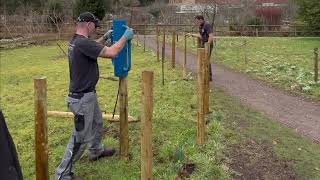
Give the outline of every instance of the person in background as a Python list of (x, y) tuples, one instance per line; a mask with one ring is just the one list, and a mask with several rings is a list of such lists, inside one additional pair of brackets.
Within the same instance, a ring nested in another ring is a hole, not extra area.
[[(200, 47), (203, 48), (204, 48), (205, 43), (207, 43), (208, 42), (210, 46), (209, 58), (210, 60), (212, 50), (213, 48), (213, 29), (211, 25), (203, 19), (205, 18), (201, 15), (196, 15), (194, 21), (195, 19), (195, 23), (199, 28), (199, 29), (198, 33), (194, 34), (188, 34), (192, 36), (192, 37), (196, 37), (200, 39), (201, 41)], [(211, 64), (209, 61), (209, 78), (211, 82), (212, 80), (212, 71)]]
[(0, 171), (1, 179), (8, 180), (23, 180), (23, 177), (18, 157), (16, 150), (15, 145), (9, 132), (2, 112), (0, 108), (0, 155), (1, 159), (0, 164)]
[(103, 124), (102, 115), (97, 98), (96, 87), (99, 77), (99, 70), (97, 60), (98, 57), (105, 58), (112, 58), (116, 57), (127, 42), (133, 38), (133, 29), (126, 27), (126, 30), (121, 38), (116, 43), (109, 47), (102, 45), (107, 39), (111, 37), (112, 31), (109, 31), (96, 41), (89, 39), (95, 32), (97, 27), (99, 27), (99, 21), (91, 12), (86, 12), (79, 15), (77, 19), (76, 31), (69, 44), (68, 52), (69, 68), (70, 76), (69, 93), (67, 99), (67, 103), (69, 110), (73, 112), (74, 116), (74, 129), (68, 144), (63, 158), (56, 170), (55, 179), (60, 180), (81, 179), (83, 178), (74, 176), (74, 165), (76, 161), (80, 159), (87, 145), (88, 145), (89, 155), (89, 161), (95, 161), (103, 157), (113, 156), (115, 152), (115, 148), (106, 148), (102, 143)]

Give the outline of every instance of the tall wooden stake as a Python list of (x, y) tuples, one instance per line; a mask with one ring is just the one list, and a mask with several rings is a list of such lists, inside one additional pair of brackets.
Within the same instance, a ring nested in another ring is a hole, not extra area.
[(198, 55), (197, 59), (198, 69), (198, 108), (197, 125), (197, 142), (200, 146), (201, 145), (205, 143), (205, 120), (204, 99), (204, 93), (205, 95), (204, 88), (204, 62), (206, 57), (205, 56), (205, 52), (204, 48), (198, 48)]
[(143, 111), (141, 121), (141, 180), (152, 180), (152, 160), (153, 156), (152, 147), (152, 124), (153, 102), (153, 72), (148, 71), (144, 71), (143, 73), (142, 71), (142, 97)]
[(187, 35), (185, 32), (184, 37), (184, 54), (183, 69), (183, 78), (186, 78), (187, 72)]
[(157, 48), (157, 61), (161, 60), (159, 58), (159, 26), (157, 23), (156, 30), (156, 34)]
[(172, 36), (172, 68), (175, 68), (175, 58), (176, 58), (175, 56), (176, 52), (175, 54), (176, 48), (176, 41), (175, 36), (176, 38), (176, 33), (177, 32), (173, 31)]
[(210, 93), (209, 86), (210, 79), (209, 76), (209, 71), (210, 51), (210, 45), (209, 43), (205, 43), (205, 59), (203, 63), (204, 69), (204, 113), (207, 114), (209, 113), (209, 98), (210, 100), (209, 91)]
[(166, 32), (165, 27), (164, 25), (163, 32), (163, 36), (162, 51), (162, 85), (164, 85), (164, 66), (165, 52), (165, 47), (166, 35), (165, 30)]
[(120, 153), (121, 159), (129, 160), (128, 159), (129, 149), (129, 145), (128, 126), (128, 102), (127, 85), (127, 81), (126, 77), (121, 77), (119, 78), (120, 82), (120, 95), (119, 99), (120, 109)]
[(164, 55), (165, 51), (165, 47), (162, 47), (162, 59), (161, 63), (162, 67), (161, 66), (162, 72), (161, 70), (162, 74), (162, 85), (164, 85), (164, 80), (165, 82), (164, 77), (164, 59), (165, 53)]
[[(136, 38), (136, 45), (138, 48), (139, 42), (139, 35), (137, 33)], [(139, 34), (140, 34), (140, 33), (139, 32)]]
[(144, 51), (145, 53), (146, 40), (146, 24), (145, 22), (144, 29)]
[(35, 146), (36, 166), (36, 180), (48, 180), (49, 178), (48, 167), (48, 139), (47, 116), (47, 86), (46, 77), (40, 77), (42, 78), (38, 78), (34, 79), (35, 99), (34, 103), (35, 105)]
[(314, 78), (315, 82), (318, 82), (318, 68), (319, 58), (318, 57), (319, 53), (318, 48), (314, 48), (314, 63), (315, 61), (314, 66)]
[(197, 37), (195, 37), (196, 39), (197, 44), (197, 48), (200, 48), (201, 46), (201, 39)]
[(162, 59), (163, 61), (165, 57), (165, 53), (166, 39), (166, 30), (164, 25), (163, 30), (163, 34), (162, 49)]
[(245, 38), (244, 43), (244, 52), (245, 64), (248, 64), (247, 57), (247, 41)]

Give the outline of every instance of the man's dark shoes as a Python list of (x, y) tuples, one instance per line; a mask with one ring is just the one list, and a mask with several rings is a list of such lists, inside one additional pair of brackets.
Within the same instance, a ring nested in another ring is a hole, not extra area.
[(83, 180), (85, 179), (81, 176), (72, 176), (72, 180)]
[(96, 161), (100, 159), (100, 158), (113, 156), (115, 154), (116, 150), (113, 148), (105, 148), (103, 152), (98, 156), (93, 158), (89, 158), (90, 161)]

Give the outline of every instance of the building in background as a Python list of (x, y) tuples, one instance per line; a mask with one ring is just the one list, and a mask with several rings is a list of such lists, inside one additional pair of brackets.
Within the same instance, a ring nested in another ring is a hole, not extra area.
[(241, 24), (245, 24), (252, 19), (259, 18), (263, 24), (268, 25), (280, 25), (293, 19), (294, 13), (290, 4), (290, 0), (169, 0), (169, 6), (176, 6), (176, 14), (200, 14), (206, 11), (211, 12), (217, 11), (216, 12), (217, 23), (221, 24), (236, 23)]
[(288, 0), (256, 0), (256, 16), (260, 18), (263, 22), (264, 24), (271, 25), (279, 25), (283, 24), (283, 22), (288, 20), (287, 15), (289, 4)]
[(176, 6), (176, 12), (174, 13), (178, 14), (178, 16), (182, 15), (186, 17), (190, 17), (191, 20), (194, 15), (203, 14), (205, 15), (206, 19), (212, 23), (213, 22), (220, 24), (224, 24), (229, 22), (231, 18), (232, 17), (236, 17), (241, 13), (242, 5), (241, 0), (170, 0), (169, 2), (169, 6)]
[(196, 0), (169, 0), (169, 4), (174, 5), (178, 5), (185, 4), (183, 5), (188, 4), (195, 4), (196, 2)]

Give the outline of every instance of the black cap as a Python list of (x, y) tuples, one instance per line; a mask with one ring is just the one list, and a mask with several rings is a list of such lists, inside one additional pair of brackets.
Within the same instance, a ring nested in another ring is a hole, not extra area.
[(204, 20), (204, 16), (202, 15), (197, 15), (196, 14), (195, 19), (200, 20)]
[(83, 12), (85, 13), (81, 13), (77, 19), (77, 22), (91, 22), (95, 23), (95, 27), (100, 27), (99, 19), (91, 13), (89, 12)]

